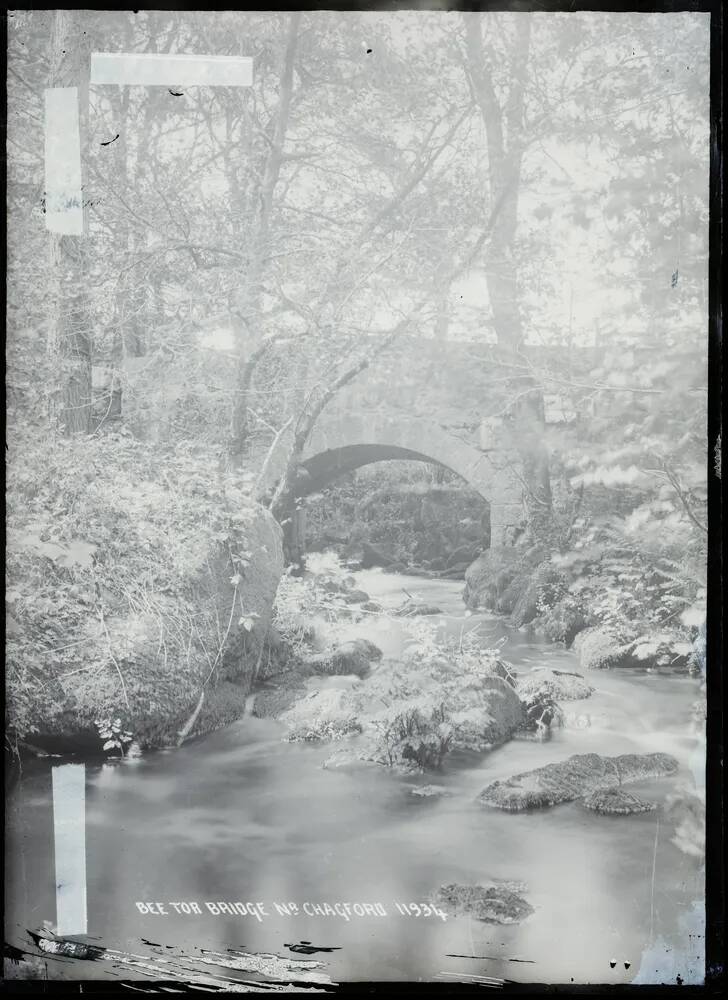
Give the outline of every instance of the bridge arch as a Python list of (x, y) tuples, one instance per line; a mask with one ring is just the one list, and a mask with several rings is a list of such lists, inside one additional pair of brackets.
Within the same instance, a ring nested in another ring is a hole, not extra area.
[(504, 449), (480, 450), (447, 430), (436, 422), (399, 413), (338, 412), (316, 425), (302, 456), (302, 466), (306, 470), (299, 483), (299, 497), (319, 491), (340, 475), (371, 463), (389, 459), (416, 460), (442, 465), (458, 475), (490, 504), (491, 547), (511, 544), (512, 528), (519, 522), (523, 514), (521, 484), (515, 473), (510, 456)]

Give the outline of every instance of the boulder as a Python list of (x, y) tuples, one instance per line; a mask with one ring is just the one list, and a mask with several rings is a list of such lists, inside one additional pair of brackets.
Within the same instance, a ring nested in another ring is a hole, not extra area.
[(370, 703), (386, 706), (375, 715), (371, 742), (362, 748), (362, 753), (380, 763), (405, 769), (437, 770), (450, 751), (481, 752), (502, 744), (525, 724), (524, 707), (510, 684), (493, 672), (462, 671), (461, 667), (432, 664), (427, 672), (420, 671), (412, 677), (412, 666), (386, 662), (359, 691), (360, 696), (366, 693)]
[(563, 725), (563, 715), (557, 703), (548, 694), (538, 693), (522, 699), (525, 709), (526, 718), (521, 738), (531, 738), (542, 742), (550, 739), (552, 727)]
[(431, 616), (440, 615), (444, 613), (441, 608), (434, 605), (412, 601), (408, 601), (407, 603), (395, 611), (394, 614), (399, 617), (426, 616)]
[(375, 601), (371, 600), (367, 600), (361, 604), (361, 610), (371, 613), (383, 613), (383, 608), (380, 604)]
[(291, 741), (319, 741), (338, 740), (361, 732), (361, 726), (356, 717), (349, 690), (338, 688), (326, 688), (317, 690), (302, 698), (279, 716), (279, 721), (285, 724), (288, 730), (287, 739)]
[(567, 594), (552, 607), (544, 610), (534, 622), (534, 626), (542, 632), (549, 641), (556, 642), (562, 642), (569, 648), (580, 631), (585, 628), (587, 620), (586, 612), (580, 601), (571, 594)]
[(543, 609), (552, 607), (567, 594), (567, 585), (565, 577), (554, 565), (548, 562), (544, 562), (533, 571), (515, 602), (511, 615), (511, 622), (518, 627), (531, 623)]
[(366, 639), (358, 638), (337, 645), (330, 650), (307, 658), (305, 663), (317, 673), (332, 675), (354, 674), (363, 678), (369, 671), (371, 662), (380, 660), (382, 656), (381, 650), (373, 643)]
[[(175, 544), (187, 554), (173, 592), (150, 589), (149, 609), (108, 594), (103, 626), (86, 610), (76, 633), (81, 641), (73, 652), (75, 664), (56, 675), (49, 669), (42, 691), (29, 692), (8, 690), (8, 723), (15, 726), (17, 713), (32, 711), (33, 742), (52, 752), (102, 752), (98, 721), (120, 718), (122, 726), (143, 749), (176, 745), (189, 719), (195, 719), (187, 737), (206, 732), (241, 717), (270, 622), (274, 598), (283, 569), (282, 532), (272, 515), (261, 506), (251, 504), (239, 520), (239, 549), (247, 552), (245, 561), (239, 561), (229, 542), (211, 542), (195, 528), (185, 526)], [(165, 490), (148, 487), (150, 519), (166, 517), (170, 499)], [(152, 571), (158, 558), (161, 566), (164, 555), (154, 550), (148, 557)], [(218, 655), (222, 622), (226, 640)], [(195, 714), (204, 687), (205, 696), (200, 711)]]
[(607, 789), (600, 789), (586, 796), (582, 801), (582, 805), (589, 810), (605, 815), (627, 815), (652, 811), (657, 808), (656, 803), (644, 800), (618, 787)]
[(301, 698), (305, 696), (306, 691), (304, 677), (290, 670), (287, 677), (276, 678), (275, 682), (268, 682), (257, 691), (253, 702), (252, 715), (258, 718), (277, 718), (291, 707)]
[(488, 886), (478, 885), (470, 886), (453, 883), (442, 886), (435, 895), (434, 902), (451, 916), (468, 916), (484, 922), (504, 925), (519, 923), (534, 912), (530, 904), (516, 891), (524, 888), (519, 884), (505, 883), (492, 883)]
[(364, 758), (352, 747), (348, 746), (340, 746), (331, 753), (321, 765), (323, 769), (330, 770), (340, 770), (345, 771), (376, 767), (376, 763), (372, 760)]
[(632, 652), (634, 645), (633, 640), (626, 640), (616, 632), (603, 626), (587, 628), (578, 634), (574, 641), (574, 648), (579, 656), (580, 665), (584, 670), (605, 669), (633, 666), (635, 662)]
[(512, 546), (485, 550), (465, 571), (465, 586), (463, 597), (466, 606), (474, 610), (479, 608), (498, 609), (501, 598), (516, 574), (516, 568), (521, 553)]
[(652, 670), (661, 668), (681, 671), (692, 668), (694, 661), (694, 645), (675, 633), (665, 632), (658, 632), (639, 636), (633, 643), (630, 652), (634, 665), (641, 666)]
[(682, 671), (690, 669), (693, 658), (693, 646), (676, 633), (664, 632), (649, 633), (637, 636), (603, 626), (586, 629), (579, 633), (574, 640), (574, 648), (579, 654), (581, 666), (585, 669), (606, 669), (624, 667), (636, 667), (646, 669), (669, 669)]
[(658, 753), (643, 755), (627, 754), (614, 757), (604, 757), (593, 753), (573, 756), (562, 762), (549, 764), (531, 771), (520, 773), (508, 779), (495, 781), (486, 787), (477, 798), (479, 802), (509, 811), (522, 811), (526, 809), (544, 807), (584, 798), (592, 793), (648, 778), (673, 775), (678, 769), (678, 761), (668, 754)]
[(523, 701), (539, 698), (543, 700), (550, 699), (555, 701), (583, 699), (589, 697), (595, 689), (587, 683), (581, 674), (545, 668), (536, 668), (518, 680), (516, 690)]

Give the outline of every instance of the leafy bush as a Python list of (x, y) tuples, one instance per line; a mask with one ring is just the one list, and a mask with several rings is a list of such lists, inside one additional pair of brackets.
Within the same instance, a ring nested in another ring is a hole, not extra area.
[(436, 624), (420, 622), (407, 623), (411, 639), (402, 662), (385, 662), (353, 694), (359, 708), (359, 719), (370, 717), (374, 735), (365, 745), (361, 755), (387, 765), (410, 769), (439, 769), (447, 754), (456, 750), (480, 752), (503, 742), (525, 722), (523, 707), (514, 689), (515, 677), (496, 649), (480, 649), (479, 629), (475, 628), (456, 641), (440, 637)]
[[(138, 719), (161, 718), (178, 704), (192, 709), (205, 676), (224, 675), (227, 661), (221, 652), (224, 638), (239, 628), (247, 634), (259, 610), (241, 600), (250, 563), (247, 529), (255, 509), (246, 483), (219, 476), (191, 448), (161, 449), (140, 441), (124, 431), (80, 439), (59, 439), (51, 443), (14, 437), (8, 465), (7, 568), (8, 639), (7, 646), (8, 733), (13, 743), (39, 731), (63, 733), (77, 725), (93, 733), (96, 720), (120, 720), (120, 732), (137, 733)], [(195, 586), (217, 550), (232, 568), (227, 605), (229, 617), (224, 621), (213, 599), (214, 584)], [(98, 740), (121, 739), (115, 734)]]

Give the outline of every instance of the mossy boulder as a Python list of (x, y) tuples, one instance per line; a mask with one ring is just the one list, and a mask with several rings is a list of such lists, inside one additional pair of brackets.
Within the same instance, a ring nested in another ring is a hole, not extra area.
[(510, 682), (502, 677), (503, 665), (497, 658), (484, 656), (477, 662), (459, 662), (444, 656), (430, 660), (401, 662), (387, 661), (355, 691), (361, 706), (359, 718), (366, 721), (365, 732), (367, 737), (360, 750), (361, 756), (386, 765), (407, 770), (437, 770), (447, 755), (454, 751), (479, 753), (502, 744), (524, 725), (526, 720), (524, 707)]
[(376, 662), (382, 658), (382, 652), (375, 644), (364, 638), (357, 638), (336, 645), (330, 650), (307, 657), (305, 661), (306, 665), (312, 672), (330, 675), (342, 675), (353, 674), (362, 677), (369, 673), (372, 662)]
[(408, 601), (393, 613), (398, 617), (433, 616), (444, 614), (442, 609), (435, 605), (413, 601)]
[(287, 727), (287, 739), (291, 741), (318, 741), (337, 740), (361, 732), (361, 726), (357, 719), (350, 691), (345, 688), (323, 688), (312, 692), (300, 699), (286, 711), (279, 716), (279, 720)]
[(579, 673), (538, 667), (527, 674), (522, 676), (518, 680), (516, 690), (523, 701), (533, 698), (552, 699), (556, 701), (569, 700), (577, 700), (587, 698), (593, 693), (594, 689)]
[(503, 548), (488, 549), (475, 559), (465, 571), (465, 585), (463, 596), (466, 606), (474, 610), (481, 608), (489, 610), (497, 610), (503, 595), (511, 583), (516, 573), (520, 555), (516, 548)]
[(550, 607), (543, 609), (533, 623), (534, 627), (546, 637), (550, 642), (563, 642), (567, 648), (571, 647), (576, 637), (587, 626), (587, 613), (581, 602), (571, 594), (567, 594)]
[(495, 883), (488, 885), (463, 885), (455, 883), (443, 885), (435, 895), (434, 902), (452, 916), (466, 916), (488, 923), (505, 925), (520, 923), (534, 912), (533, 907), (520, 895), (526, 888), (520, 883)]
[(544, 562), (532, 571), (515, 601), (511, 615), (511, 621), (517, 628), (530, 623), (545, 609), (551, 608), (555, 605), (566, 595), (568, 587), (564, 576), (551, 562)]
[[(102, 752), (97, 722), (107, 717), (120, 718), (122, 726), (144, 749), (178, 744), (181, 729), (190, 721), (204, 691), (203, 703), (187, 736), (195, 735), (228, 723), (242, 714), (272, 613), (272, 606), (283, 565), (280, 528), (266, 509), (252, 504), (241, 515), (238, 542), (218, 540), (190, 525), (180, 526), (182, 541), (175, 586), (155, 587), (153, 572), (146, 589), (131, 596), (130, 590), (114, 593), (109, 587), (95, 598), (95, 614), (87, 607), (76, 626), (77, 643), (72, 669), (59, 669), (52, 651), (47, 652), (49, 670), (36, 687), (8, 685), (8, 719), (23, 740), (22, 727), (36, 746), (60, 752)], [(136, 559), (135, 538), (130, 533), (127, 550), (119, 558)], [(164, 504), (165, 493), (149, 488), (150, 503)], [(165, 555), (148, 547), (147, 561), (154, 570), (154, 559)], [(168, 516), (150, 505), (149, 518)]]
[(579, 633), (574, 640), (574, 649), (578, 653), (580, 665), (584, 670), (595, 670), (634, 666), (636, 661), (633, 655), (634, 641), (617, 630), (602, 626), (587, 628)]
[(582, 805), (587, 809), (603, 815), (629, 815), (653, 811), (657, 808), (656, 803), (641, 799), (637, 796), (617, 787), (607, 789), (600, 789), (586, 796), (582, 801)]
[[(536, 602), (539, 586), (531, 587), (535, 571), (544, 563), (546, 554), (541, 546), (535, 545), (528, 548), (517, 546), (507, 546), (489, 549), (483, 552), (465, 571), (464, 601), (469, 608), (492, 610), (506, 614), (514, 614), (520, 602), (523, 608), (516, 613), (520, 624), (526, 623), (526, 619), (530, 620), (527, 601)], [(549, 585), (549, 581), (543, 579), (543, 590)]]
[(567, 760), (549, 764), (531, 771), (520, 773), (508, 779), (494, 781), (477, 796), (480, 803), (509, 811), (520, 811), (551, 806), (579, 799), (585, 799), (592, 794), (649, 778), (675, 775), (678, 769), (678, 761), (666, 753), (653, 753), (644, 755), (626, 754), (615, 757), (606, 757), (591, 753), (571, 756)]

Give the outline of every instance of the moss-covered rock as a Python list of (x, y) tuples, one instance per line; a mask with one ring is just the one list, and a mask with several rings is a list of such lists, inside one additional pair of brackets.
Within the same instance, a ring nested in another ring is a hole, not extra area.
[(435, 605), (413, 601), (408, 601), (394, 612), (395, 616), (402, 617), (427, 616), (434, 616), (443, 614), (442, 609)]
[(517, 628), (530, 623), (545, 609), (551, 608), (564, 598), (567, 592), (567, 583), (563, 574), (551, 562), (544, 562), (531, 572), (515, 602), (511, 615), (511, 621)]
[(426, 770), (439, 768), (447, 754), (453, 751), (482, 752), (504, 743), (526, 722), (524, 707), (510, 682), (500, 675), (504, 665), (495, 657), (483, 657), (477, 662), (451, 660), (447, 657), (405, 662), (386, 662), (356, 690), (361, 705), (360, 720), (366, 721), (365, 732), (367, 736), (360, 749), (361, 756), (397, 768)]
[[(154, 575), (172, 577), (169, 567), (160, 565), (167, 554), (139, 541), (130, 531), (119, 559), (145, 562), (149, 568), (147, 580), (125, 582), (114, 591), (112, 582), (88, 597), (76, 620), (73, 665), (67, 670), (52, 649), (38, 648), (37, 654), (46, 667), (22, 671), (16, 663), (25, 655), (22, 644), (12, 650), (14, 673), (8, 688), (8, 722), (18, 735), (45, 749), (102, 751), (98, 720), (115, 717), (144, 749), (175, 744), (190, 718), (195, 720), (186, 735), (202, 733), (241, 716), (271, 618), (273, 600), (283, 566), (280, 529), (268, 511), (250, 503), (225, 542), (187, 524), (179, 526), (174, 584), (158, 585)], [(149, 523), (162, 522), (170, 516), (162, 509), (168, 494), (150, 486), (147, 494)], [(75, 585), (69, 589), (69, 601), (86, 599), (85, 590)], [(199, 713), (193, 715), (205, 690)], [(38, 682), (28, 681), (35, 672)]]
[(382, 651), (372, 642), (364, 638), (357, 638), (336, 645), (330, 650), (307, 657), (304, 662), (312, 672), (331, 675), (340, 675), (353, 674), (362, 677), (369, 673), (371, 663), (382, 659)]
[(608, 627), (599, 626), (586, 629), (578, 634), (574, 641), (574, 648), (579, 656), (580, 666), (586, 670), (608, 669), (618, 667), (634, 666), (635, 662), (632, 652), (634, 645), (633, 639), (625, 639), (624, 635)]
[(451, 884), (443, 885), (434, 896), (434, 902), (451, 915), (472, 917), (483, 922), (505, 925), (519, 923), (535, 911), (520, 893), (524, 891), (522, 884), (492, 883), (488, 886)]
[(552, 699), (556, 701), (585, 699), (593, 693), (594, 689), (579, 673), (543, 668), (536, 668), (518, 679), (516, 690), (522, 700), (526, 701), (533, 698)]
[(518, 774), (508, 779), (494, 781), (478, 795), (478, 802), (509, 811), (516, 811), (551, 806), (566, 802), (585, 798), (595, 792), (604, 791), (626, 783), (675, 774), (678, 768), (677, 760), (664, 752), (644, 755), (626, 754), (615, 757), (605, 757), (592, 753), (580, 755), (574, 755), (563, 761)]
[[(544, 596), (548, 597), (550, 593), (552, 569), (543, 571), (543, 579), (537, 577), (534, 586), (534, 577), (538, 568), (545, 563), (546, 553), (541, 545), (528, 547), (512, 546), (487, 549), (465, 571), (465, 587), (462, 598), (470, 609), (481, 608), (507, 614), (515, 614), (520, 626), (535, 617), (539, 593), (543, 591)], [(531, 604), (535, 614), (530, 614)]]
[(287, 726), (287, 739), (291, 741), (306, 741), (337, 740), (361, 732), (361, 725), (357, 719), (355, 707), (349, 690), (342, 688), (325, 688), (310, 692), (307, 696), (300, 699), (278, 718)]
[(639, 797), (620, 788), (616, 787), (608, 789), (600, 789), (586, 796), (582, 801), (582, 805), (587, 809), (603, 815), (629, 815), (653, 811), (657, 808), (656, 803), (640, 799)]
[(255, 693), (253, 698), (251, 714), (259, 718), (278, 718), (307, 694), (306, 675), (295, 669), (290, 669), (283, 674), (279, 674), (264, 683)]
[(556, 602), (554, 606), (542, 610), (532, 624), (551, 642), (563, 642), (569, 649), (580, 631), (585, 629), (587, 622), (587, 614), (581, 602), (571, 594), (567, 594)]
[(516, 575), (520, 554), (515, 548), (499, 548), (487, 549), (465, 570), (465, 587), (463, 593), (463, 599), (467, 607), (475, 609), (497, 610), (504, 594)]

